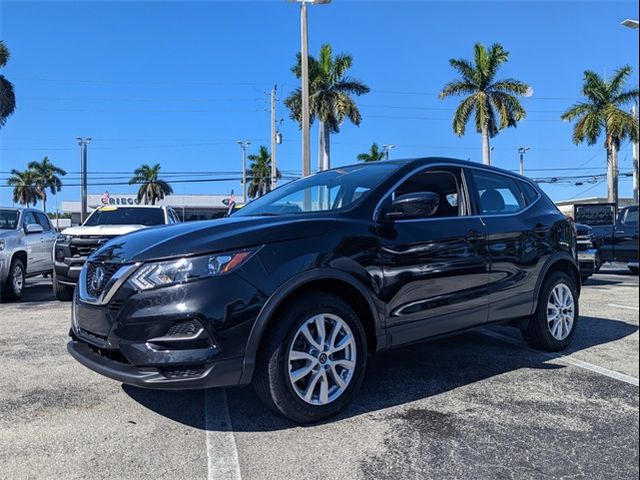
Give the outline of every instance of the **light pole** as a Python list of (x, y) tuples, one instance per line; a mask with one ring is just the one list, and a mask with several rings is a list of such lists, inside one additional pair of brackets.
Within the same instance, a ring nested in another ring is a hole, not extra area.
[(519, 171), (520, 175), (524, 175), (524, 156), (527, 151), (530, 150), (530, 147), (519, 147), (518, 151), (520, 158), (520, 169)]
[(87, 200), (87, 146), (91, 141), (91, 137), (77, 137), (77, 140), (80, 147), (81, 159), (81, 224), (84, 223), (87, 216), (88, 209)]
[(385, 160), (389, 160), (390, 151), (395, 148), (396, 148), (396, 146), (392, 144), (385, 144), (387, 145), (383, 145), (383, 151), (385, 155)]
[(276, 111), (276, 103), (277, 85), (275, 85), (271, 92), (270, 102), (271, 124), (271, 183), (270, 190), (274, 190), (276, 188), (277, 176), (277, 156), (276, 152), (277, 144), (277, 134)]
[(318, 4), (328, 4), (332, 0), (290, 0), (288, 1), (300, 3), (301, 46), (301, 118), (302, 140), (302, 177), (310, 175), (310, 113), (309, 104), (309, 79), (308, 56), (308, 33), (307, 4), (317, 5)]
[(246, 141), (237, 141), (236, 143), (240, 145), (242, 152), (242, 199), (243, 205), (246, 204), (247, 190), (247, 178), (246, 161), (247, 157), (246, 153), (247, 149), (252, 142)]
[[(638, 178), (639, 174), (638, 167), (639, 169), (638, 160), (638, 142), (632, 142), (633, 168), (633, 189), (634, 203), (637, 204), (639, 203)], [(637, 30), (639, 28), (639, 24), (638, 20), (626, 19), (620, 23), (626, 27)], [(633, 107), (632, 113), (637, 122), (638, 120), (638, 112), (637, 101)]]

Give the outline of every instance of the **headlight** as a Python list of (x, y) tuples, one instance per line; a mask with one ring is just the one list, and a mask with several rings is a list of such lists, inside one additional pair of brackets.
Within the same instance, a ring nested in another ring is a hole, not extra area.
[(259, 250), (255, 249), (247, 249), (226, 253), (178, 259), (170, 261), (145, 264), (130, 277), (129, 283), (138, 290), (146, 290), (183, 283), (201, 278), (224, 275), (231, 272), (239, 267)]
[(63, 234), (59, 234), (56, 241), (59, 243), (61, 243), (65, 244), (70, 243), (71, 239), (72, 239), (72, 235)]

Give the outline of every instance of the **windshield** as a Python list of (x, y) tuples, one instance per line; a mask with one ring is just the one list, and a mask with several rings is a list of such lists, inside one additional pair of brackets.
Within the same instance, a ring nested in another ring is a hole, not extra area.
[(137, 225), (152, 226), (165, 224), (164, 212), (161, 208), (129, 207), (106, 207), (94, 211), (87, 219), (82, 226), (115, 225)]
[(340, 168), (323, 172), (289, 183), (250, 203), (234, 214), (238, 216), (298, 214), (311, 212), (334, 211), (344, 209), (353, 205), (400, 166), (395, 163), (380, 162), (375, 164), (362, 165)]
[(17, 229), (18, 225), (19, 212), (15, 210), (0, 210), (0, 230), (13, 230)]

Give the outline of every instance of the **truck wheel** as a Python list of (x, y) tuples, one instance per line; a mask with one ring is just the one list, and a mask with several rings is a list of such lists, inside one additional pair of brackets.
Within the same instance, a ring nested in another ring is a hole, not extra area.
[(536, 312), (530, 319), (527, 329), (522, 331), (524, 338), (529, 345), (537, 349), (545, 351), (559, 351), (565, 349), (571, 342), (575, 334), (579, 317), (579, 311), (577, 287), (573, 278), (565, 273), (557, 271), (548, 276), (541, 289)]
[(14, 258), (11, 263), (8, 277), (4, 284), (3, 299), (8, 300), (17, 300), (21, 298), (24, 289), (26, 278), (24, 263), (18, 258)]
[(632, 274), (637, 275), (639, 274), (639, 268), (636, 266), (628, 266), (628, 268)]
[(57, 281), (57, 277), (54, 271), (53, 278), (53, 291), (55, 296), (57, 300), (62, 301), (71, 301), (73, 297), (74, 288), (67, 285), (62, 284)]
[(253, 383), (257, 394), (268, 407), (294, 421), (302, 423), (317, 422), (337, 414), (346, 406), (356, 393), (364, 377), (367, 357), (367, 345), (364, 329), (355, 312), (345, 301), (334, 295), (323, 293), (312, 293), (300, 297), (288, 306), (267, 334), (257, 360), (257, 366)]

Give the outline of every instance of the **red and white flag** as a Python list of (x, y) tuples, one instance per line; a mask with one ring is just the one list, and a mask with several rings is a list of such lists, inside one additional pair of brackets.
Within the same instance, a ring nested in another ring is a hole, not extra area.
[(108, 191), (105, 191), (103, 195), (101, 200), (102, 204), (107, 205), (109, 204), (110, 196)]
[(227, 215), (229, 215), (232, 213), (236, 203), (234, 191), (232, 188), (227, 203), (228, 210)]

